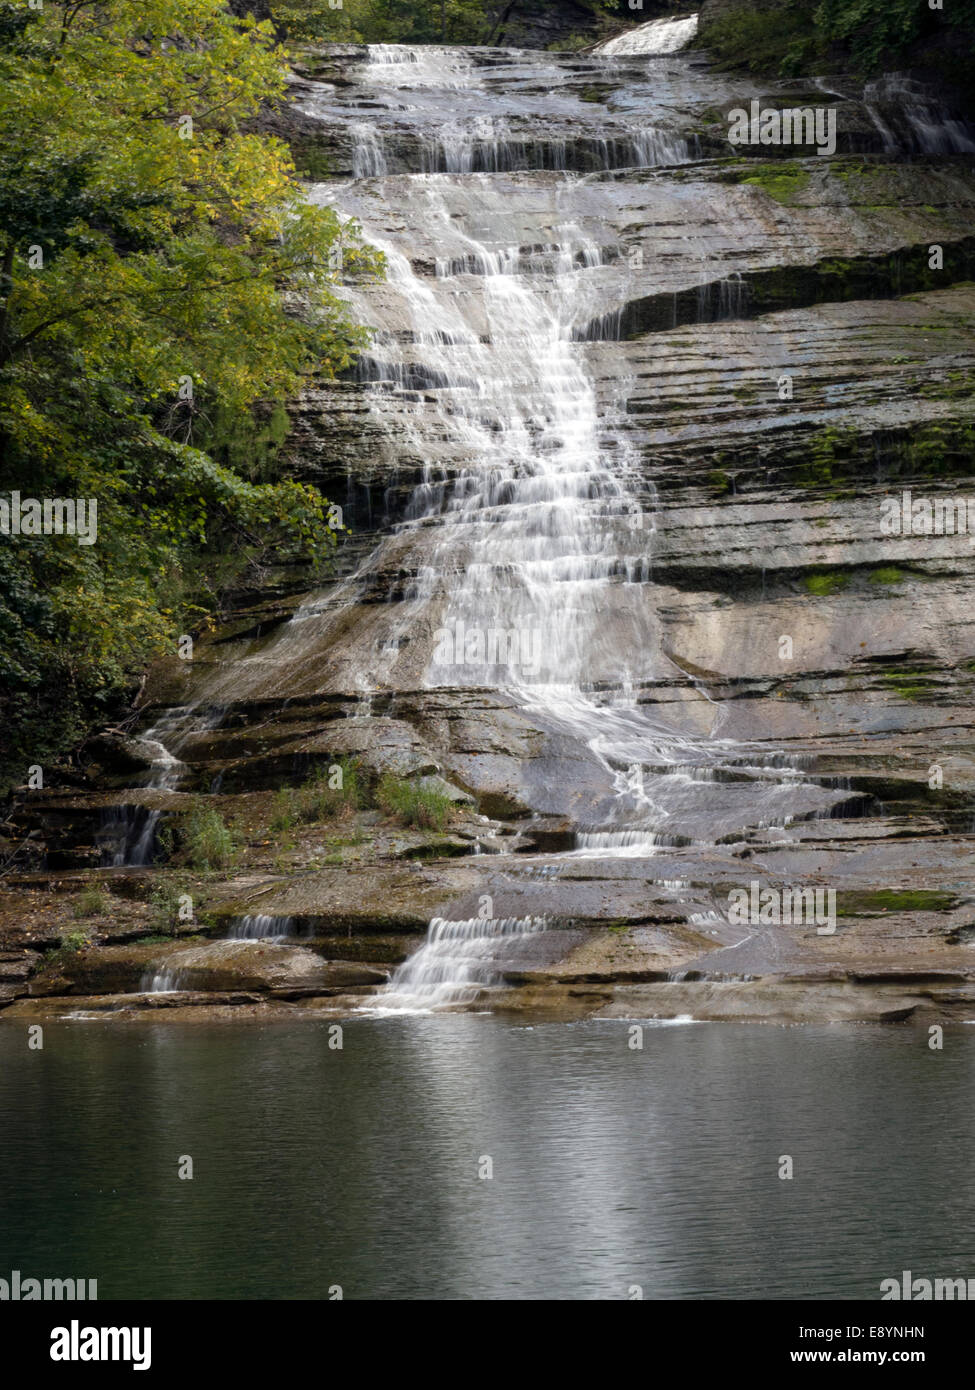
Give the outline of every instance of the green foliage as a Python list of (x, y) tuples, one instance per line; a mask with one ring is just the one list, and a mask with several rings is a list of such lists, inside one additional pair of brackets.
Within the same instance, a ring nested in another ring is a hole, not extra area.
[(188, 892), (188, 884), (181, 879), (168, 879), (155, 883), (150, 896), (150, 920), (155, 932), (165, 937), (177, 934), (180, 924), (181, 898)]
[(405, 824), (438, 831), (444, 831), (452, 810), (450, 798), (422, 781), (400, 778), (388, 773), (380, 779), (376, 794), (377, 803), (387, 814), (400, 820)]
[(867, 70), (875, 70), (886, 56), (904, 51), (919, 37), (923, 25), (922, 5), (916, 0), (823, 0), (815, 14), (816, 24), (828, 39), (842, 41), (848, 46), (855, 64)]
[[(380, 272), (382, 259), (362, 244), (356, 226), (304, 201), (290, 154), (282, 141), (242, 131), (240, 123), (284, 93), (284, 60), (271, 23), (235, 19), (220, 0), (87, 0), (32, 9), (0, 0), (0, 494), (97, 500), (97, 541), (83, 547), (74, 536), (5, 536), (0, 557), (0, 706), (11, 770), (67, 745), (126, 691), (138, 669), (201, 618), (217, 596), (200, 578), (203, 555), (209, 568), (230, 557), (232, 573), (281, 551), (322, 565), (336, 542), (326, 501), (315, 488), (286, 477), (287, 402), (310, 368), (330, 377), (349, 365), (364, 340), (337, 293), (339, 281)], [(306, 306), (296, 314), (285, 291)]]
[(390, 43), (418, 44), (427, 43), (486, 43), (508, 5), (498, 3), (485, 5), (482, 0), (343, 0), (342, 9), (331, 9), (326, 0), (272, 0), (271, 11), (275, 22), (288, 38), (295, 41)]
[(779, 71), (786, 76), (794, 75), (815, 58), (822, 45), (822, 37), (817, 33), (813, 18), (813, 0), (754, 12), (744, 7), (720, 14), (709, 22), (705, 16), (699, 38), (717, 58), (728, 65), (759, 72)]
[(88, 949), (92, 943), (90, 935), (81, 929), (60, 934), (60, 946), (48, 954), (48, 959), (55, 959), (74, 954)]
[(359, 766), (355, 760), (346, 758), (328, 766), (315, 769), (302, 787), (295, 789), (285, 788), (276, 793), (272, 805), (270, 829), (275, 832), (285, 831), (302, 822), (311, 823), (351, 816), (363, 805), (365, 797)]
[(239, 852), (234, 835), (219, 812), (198, 802), (187, 815), (181, 828), (182, 851), (191, 867), (200, 871), (224, 870), (233, 867)]
[(72, 914), (74, 918), (79, 919), (102, 916), (109, 911), (111, 904), (111, 896), (92, 884), (81, 891), (72, 906)]
[[(965, 50), (965, 38), (975, 32), (975, 0), (952, 0), (939, 12), (921, 0), (783, 0), (778, 7), (751, 9), (745, 3), (735, 10), (720, 12), (711, 20), (705, 15), (700, 34), (701, 41), (723, 62), (758, 72), (775, 72), (787, 77), (811, 72), (827, 61), (867, 74), (896, 67), (953, 29), (958, 32), (955, 47)], [(943, 51), (938, 61), (947, 61)]]
[[(326, 0), (271, 0), (270, 9), (276, 27), (293, 42), (350, 42), (419, 44), (431, 43), (488, 44), (501, 41), (511, 7), (508, 0), (418, 0), (343, 0), (341, 8), (332, 9)], [(631, 10), (625, 0), (577, 0), (577, 4), (600, 17), (612, 16), (632, 21), (647, 18)], [(578, 33), (560, 41), (552, 46), (570, 49), (592, 43), (592, 33)], [(533, 0), (533, 9), (557, 11), (563, 0)]]

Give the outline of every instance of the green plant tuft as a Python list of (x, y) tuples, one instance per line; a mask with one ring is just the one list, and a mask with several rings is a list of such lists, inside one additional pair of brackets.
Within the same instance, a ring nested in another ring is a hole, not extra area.
[(421, 781), (400, 778), (388, 773), (381, 778), (376, 795), (377, 802), (382, 810), (406, 824), (438, 831), (444, 831), (452, 811), (452, 804), (449, 797)]
[(88, 885), (78, 896), (72, 906), (72, 914), (74, 918), (79, 919), (102, 916), (110, 910), (111, 904), (111, 896), (96, 886)]

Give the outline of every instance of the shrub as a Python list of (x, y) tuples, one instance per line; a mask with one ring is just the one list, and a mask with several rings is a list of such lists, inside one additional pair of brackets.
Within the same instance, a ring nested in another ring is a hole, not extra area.
[(61, 934), (59, 948), (52, 954), (56, 957), (69, 954), (73, 954), (89, 948), (92, 943), (90, 935), (81, 929)]
[(364, 793), (359, 766), (355, 759), (343, 758), (327, 767), (319, 767), (313, 771), (304, 785), (296, 789), (283, 789), (276, 793), (272, 806), (270, 825), (271, 831), (286, 831), (301, 822), (316, 822), (350, 816), (360, 809), (364, 801)]
[(276, 793), (272, 802), (269, 827), (272, 832), (279, 832), (290, 829), (295, 821), (295, 814), (294, 795), (290, 789), (284, 788)]
[(449, 797), (424, 782), (400, 778), (388, 773), (383, 775), (378, 786), (376, 798), (381, 810), (409, 825), (440, 831), (444, 829), (451, 814), (452, 804)]
[(183, 828), (186, 857), (193, 868), (200, 870), (225, 869), (231, 867), (238, 855), (238, 848), (232, 832), (219, 812), (198, 804), (187, 815)]
[[(96, 886), (88, 886), (81, 892), (72, 907), (72, 916), (77, 919), (101, 916), (109, 911), (111, 903), (110, 896)], [(82, 932), (73, 935), (84, 935)]]
[(354, 813), (362, 805), (363, 795), (358, 764), (354, 760), (345, 758), (326, 768), (317, 769), (301, 791), (300, 808), (302, 819), (311, 820), (329, 819)]
[(180, 912), (183, 905), (182, 900), (188, 891), (186, 884), (178, 880), (156, 884), (149, 898), (151, 913), (150, 919), (155, 932), (170, 935), (176, 935), (181, 920)]
[(720, 15), (700, 29), (699, 40), (722, 62), (760, 72), (784, 71), (783, 75), (794, 75), (802, 63), (812, 61), (822, 40), (815, 25), (810, 5), (804, 8), (792, 6), (770, 10), (752, 11), (742, 8)]

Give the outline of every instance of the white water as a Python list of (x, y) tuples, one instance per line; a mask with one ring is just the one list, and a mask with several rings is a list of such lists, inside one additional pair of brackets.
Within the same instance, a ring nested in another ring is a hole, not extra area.
[(509, 967), (525, 954), (532, 938), (550, 925), (544, 917), (496, 919), (480, 918), (452, 921), (435, 917), (430, 923), (426, 943), (395, 971), (388, 985), (364, 1007), (371, 1013), (423, 1012), (472, 1003), (484, 990), (502, 980), (502, 965)]
[(149, 970), (143, 974), (139, 986), (139, 993), (151, 993), (155, 994), (176, 992), (181, 989), (180, 979), (181, 971), (163, 969), (156, 971)]
[(241, 917), (234, 925), (229, 934), (229, 939), (242, 940), (264, 939), (275, 940), (282, 940), (294, 935), (294, 918), (288, 917), (255, 914)]
[(602, 56), (661, 55), (677, 52), (687, 46), (696, 34), (698, 26), (698, 14), (676, 19), (666, 18), (654, 20), (622, 34), (600, 45), (593, 52)]
[[(593, 318), (593, 289), (604, 261), (604, 247), (573, 213), (575, 192), (584, 190), (586, 176), (566, 172), (530, 188), (548, 232), (544, 245), (498, 244), (503, 192), (490, 172), (519, 167), (530, 148), (514, 140), (506, 122), (479, 113), (457, 128), (423, 133), (402, 228), (374, 217), (369, 199), (385, 187), (321, 186), (315, 194), (361, 220), (365, 237), (387, 257), (384, 295), (351, 294), (356, 312), (379, 331), (361, 370), (377, 387), (373, 409), (389, 429), (390, 389), (409, 403), (394, 419), (403, 455), (427, 456), (431, 438), (444, 438), (464, 466), (451, 477), (432, 459), (394, 542), (397, 554), (409, 557), (412, 534), (424, 542), (404, 599), (388, 612), (385, 649), (396, 652), (432, 626), (455, 637), (425, 667), (427, 687), (504, 689), (551, 732), (585, 744), (606, 770), (607, 795), (577, 836), (577, 855), (649, 857), (664, 843), (688, 843), (686, 819), (710, 814), (722, 831), (741, 823), (741, 806), (720, 807), (713, 770), (743, 752), (737, 745), (680, 731), (636, 703), (632, 690), (661, 677), (680, 676), (662, 654), (657, 613), (645, 596), (655, 526), (631, 485), (642, 465), (616, 419), (597, 400), (579, 330)], [(365, 1008), (399, 1012), (469, 1004), (527, 949), (544, 923), (534, 918), (443, 920), (432, 920), (425, 944)], [(650, 121), (642, 134), (595, 144), (603, 168), (679, 163), (694, 157), (686, 141), (655, 129)], [(424, 100), (431, 101), (438, 61), (428, 50), (370, 52), (369, 82), (407, 84), (421, 71)], [(355, 124), (355, 168), (379, 177), (388, 164), (382, 132)], [(692, 36), (694, 19), (644, 26), (641, 53), (670, 52)], [(790, 796), (776, 783), (760, 783), (751, 813), (753, 823), (784, 819)], [(733, 318), (743, 307), (742, 286), (732, 277), (718, 287), (720, 315)], [(434, 277), (414, 269), (418, 228), (437, 252)], [(443, 84), (477, 86), (477, 75), (454, 57)], [(535, 169), (559, 167), (550, 145), (533, 149)], [(608, 673), (615, 690), (599, 697), (592, 689), (598, 673)], [(401, 205), (401, 174), (387, 183)], [(369, 683), (382, 688), (383, 674), (377, 666)]]
[[(920, 83), (903, 74), (887, 74), (868, 85), (865, 90), (865, 105), (881, 135), (886, 152), (895, 152), (907, 146), (925, 154), (954, 154), (975, 152), (975, 128), (950, 115), (941, 103)], [(885, 111), (892, 120), (895, 114), (903, 133), (894, 132), (885, 116)]]
[[(121, 806), (111, 817), (103, 832), (111, 844), (113, 866), (143, 866), (151, 863), (158, 823), (162, 812), (158, 809), (146, 810), (130, 806)], [(146, 786), (147, 790), (170, 791), (177, 786), (185, 766), (166, 746), (166, 742), (176, 743), (186, 731), (187, 711), (180, 708), (170, 712), (145, 733), (141, 741), (155, 747), (157, 755), (153, 760)]]

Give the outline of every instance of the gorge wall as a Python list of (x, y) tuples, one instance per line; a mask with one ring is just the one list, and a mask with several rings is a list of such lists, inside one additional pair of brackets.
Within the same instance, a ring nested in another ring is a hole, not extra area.
[[(398, 975), (386, 1007), (491, 999), (496, 1006), (577, 1014), (814, 1019), (967, 1018), (972, 1012), (973, 530), (934, 523), (974, 496), (975, 131), (912, 78), (759, 79), (715, 72), (703, 51), (557, 53), (332, 45), (309, 51), (295, 69), (290, 107), (274, 119), (291, 136), (312, 197), (355, 219), (388, 259), (385, 281), (345, 287), (375, 341), (344, 380), (313, 383), (293, 410), (292, 469), (341, 504), (347, 528), (334, 581), (308, 590), (300, 573), (271, 572), (185, 660), (153, 670), (131, 729), (93, 743), (85, 785), (31, 793), (15, 812), (19, 831), (44, 843), (46, 867), (7, 877), (1, 1017), (278, 1015), (361, 1006), (432, 930), (419, 966)], [(334, 834), (317, 825), (274, 831), (274, 795), (347, 758), (370, 785), (388, 773), (453, 800), (447, 832), (404, 826), (367, 803)], [(729, 144), (729, 112), (814, 106), (835, 119), (836, 151)], [(821, 935), (815, 922), (737, 925), (728, 896), (753, 884), (836, 892), (836, 931)], [(195, 878), (165, 838), (192, 806), (219, 810), (243, 847), (233, 871)], [(80, 888), (96, 883), (107, 900), (90, 921), (93, 948), (40, 959), (64, 934)], [(194, 901), (194, 913), (160, 942), (152, 904), (168, 880)]]

